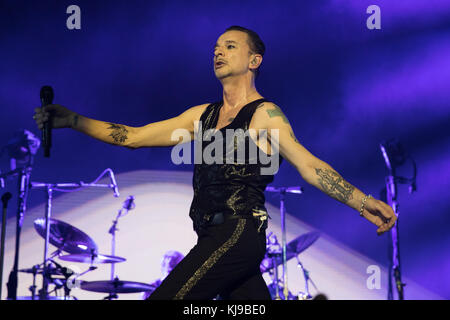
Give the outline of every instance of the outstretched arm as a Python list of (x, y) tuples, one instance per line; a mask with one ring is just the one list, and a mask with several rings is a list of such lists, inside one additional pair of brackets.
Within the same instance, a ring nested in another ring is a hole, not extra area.
[(270, 138), (270, 131), (277, 128), (279, 136), (279, 153), (296, 168), (305, 181), (319, 189), (331, 197), (345, 204), (359, 212), (361, 208), (364, 198), (366, 197), (363, 214), (366, 219), (378, 226), (377, 232), (379, 235), (389, 230), (395, 223), (396, 217), (391, 207), (382, 201), (372, 198), (367, 199), (366, 195), (354, 186), (348, 182), (335, 170), (330, 165), (314, 156), (304, 147), (298, 141), (287, 118), (278, 106), (272, 103), (263, 103), (257, 110), (254, 116), (259, 126), (265, 127)]
[(60, 105), (55, 104), (40, 108), (36, 108), (34, 118), (39, 129), (42, 129), (43, 123), (49, 119), (49, 114), (52, 114), (52, 128), (71, 128), (99, 140), (110, 144), (132, 148), (163, 146), (173, 146), (181, 140), (172, 140), (172, 133), (177, 129), (183, 129), (190, 134), (192, 140), (194, 136), (194, 122), (199, 119), (207, 104), (200, 105), (192, 107), (176, 117), (161, 121), (152, 123), (141, 127), (133, 127), (125, 125), (96, 120), (82, 116)]

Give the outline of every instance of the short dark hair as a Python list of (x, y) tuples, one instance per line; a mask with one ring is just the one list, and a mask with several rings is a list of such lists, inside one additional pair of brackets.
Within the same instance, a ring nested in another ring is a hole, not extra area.
[[(247, 28), (235, 25), (236, 26), (231, 26), (225, 30), (225, 32), (230, 31), (238, 31), (245, 32), (248, 36), (248, 44), (250, 48), (252, 53), (261, 54), (259, 55), (264, 56), (265, 50), (265, 45), (257, 33)], [(255, 78), (259, 75), (259, 71), (260, 67), (257, 67), (259, 68), (255, 70)]]

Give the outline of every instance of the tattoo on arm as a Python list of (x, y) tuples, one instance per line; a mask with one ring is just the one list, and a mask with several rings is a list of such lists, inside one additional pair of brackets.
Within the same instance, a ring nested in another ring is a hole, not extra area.
[[(290, 124), (287, 118), (281, 110), (277, 105), (274, 105), (274, 109), (266, 110), (270, 118), (278, 116), (281, 116), (282, 118), (285, 123)], [(290, 135), (296, 143), (300, 143), (299, 142), (296, 138), (291, 128), (290, 133)], [(264, 106), (264, 103), (262, 103), (255, 109), (258, 109)]]
[(344, 203), (346, 203), (353, 198), (353, 191), (356, 188), (346, 181), (335, 171), (331, 169), (323, 168), (315, 168), (316, 173), (318, 177), (318, 181), (322, 188), (325, 193), (334, 198)]
[(128, 130), (123, 125), (111, 123), (107, 123), (111, 126), (107, 128), (113, 130), (109, 136), (111, 136), (116, 144), (121, 144), (125, 142), (125, 141), (128, 137), (127, 136)]
[(270, 118), (278, 116), (282, 117), (283, 121), (288, 124), (289, 124), (289, 122), (287, 118), (281, 110), (277, 105), (274, 105), (274, 109), (266, 110)]
[(290, 132), (290, 136), (293, 138), (296, 143), (300, 143), (299, 142), (296, 138), (292, 130)]

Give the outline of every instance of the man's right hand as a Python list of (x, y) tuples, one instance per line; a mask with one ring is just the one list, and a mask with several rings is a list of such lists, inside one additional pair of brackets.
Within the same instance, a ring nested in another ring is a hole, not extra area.
[(52, 128), (68, 128), (72, 126), (73, 117), (77, 114), (60, 105), (56, 104), (49, 105), (48, 106), (35, 108), (35, 113), (33, 117), (39, 129), (43, 129), (43, 126), (46, 121), (48, 121), (50, 114), (51, 116), (51, 124)]

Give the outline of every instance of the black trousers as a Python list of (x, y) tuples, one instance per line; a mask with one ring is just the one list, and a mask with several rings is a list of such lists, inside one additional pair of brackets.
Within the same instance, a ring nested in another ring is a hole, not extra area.
[(219, 295), (222, 300), (270, 300), (271, 296), (260, 270), (260, 264), (265, 255), (266, 247), (265, 231), (257, 232), (256, 220), (252, 219), (238, 219), (226, 220), (223, 224), (209, 226), (199, 234), (197, 243), (184, 258), (172, 271), (156, 290), (151, 294), (148, 300), (170, 300), (175, 299), (198, 300), (211, 300)]

